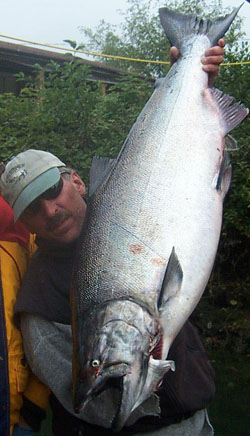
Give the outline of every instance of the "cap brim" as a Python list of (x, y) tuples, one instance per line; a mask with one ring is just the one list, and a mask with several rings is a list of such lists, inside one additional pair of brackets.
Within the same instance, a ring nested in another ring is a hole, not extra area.
[(18, 219), (24, 211), (34, 200), (59, 181), (60, 177), (59, 168), (55, 167), (48, 170), (39, 176), (28, 185), (26, 186), (18, 197), (13, 206), (14, 216), (14, 222)]

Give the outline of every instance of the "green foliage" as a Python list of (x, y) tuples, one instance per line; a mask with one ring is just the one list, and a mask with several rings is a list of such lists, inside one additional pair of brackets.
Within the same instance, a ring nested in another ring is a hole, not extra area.
[(152, 83), (144, 80), (133, 75), (129, 75), (121, 80), (118, 85), (111, 87), (106, 97), (102, 100), (102, 104), (97, 107), (98, 112), (97, 116), (98, 120), (95, 130), (95, 137), (94, 141), (97, 154), (113, 157), (116, 157), (128, 133), (129, 128), (130, 128), (152, 92), (153, 88)]
[(222, 346), (220, 349), (211, 352), (210, 356), (215, 372), (216, 395), (208, 410), (210, 419), (215, 431), (216, 436), (246, 436), (249, 432), (250, 419), (249, 410), (250, 403), (249, 390), (250, 375), (249, 372), (249, 357), (238, 354), (233, 354), (224, 350)]
[[(111, 88), (105, 97), (102, 92), (101, 84), (90, 80), (89, 69), (79, 61), (74, 58), (69, 62), (65, 62), (63, 67), (51, 61), (44, 69), (39, 68), (40, 82), (29, 79), (17, 98), (12, 94), (0, 94), (0, 154), (1, 160), (6, 161), (12, 156), (19, 152), (28, 148), (43, 149), (54, 153), (71, 166), (78, 169), (80, 174), (87, 181), (89, 167), (94, 154), (116, 157), (129, 129), (152, 91), (152, 84), (132, 75), (123, 78), (119, 84)], [(23, 81), (23, 75), (19, 74), (17, 78)]]
[(89, 155), (88, 146), (91, 141), (91, 131), (88, 127), (93, 121), (93, 112), (97, 103), (100, 99), (99, 84), (92, 85), (87, 79), (89, 74), (87, 68), (76, 62), (67, 62), (61, 67), (52, 61), (43, 72), (46, 76), (44, 83), (40, 88), (35, 84), (28, 84), (22, 91), (19, 97), (1, 95), (2, 109), (0, 116), (1, 159), (9, 154), (29, 148), (39, 148), (51, 151), (69, 162), (74, 166), (82, 166), (79, 162), (83, 162), (83, 168), (89, 165), (88, 159)]
[[(169, 45), (163, 32), (160, 23), (158, 14), (151, 16), (152, 6), (152, 2), (148, 1), (144, 2), (137, 1), (127, 1), (130, 5), (123, 25), (118, 30), (117, 26), (113, 26), (102, 20), (95, 31), (86, 28), (82, 28), (82, 32), (87, 40), (85, 44), (85, 49), (105, 54), (109, 54), (120, 57), (126, 57), (136, 59), (146, 59), (168, 61)], [(110, 65), (144, 75), (150, 75), (159, 76), (165, 74), (168, 68), (160, 64), (155, 64), (123, 61), (118, 59), (106, 58), (105, 62)], [(157, 6), (154, 11), (158, 10)]]

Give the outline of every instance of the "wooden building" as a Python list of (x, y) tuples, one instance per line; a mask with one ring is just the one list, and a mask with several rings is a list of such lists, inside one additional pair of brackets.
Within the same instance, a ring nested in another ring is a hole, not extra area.
[[(22, 71), (25, 75), (29, 75), (33, 72), (35, 64), (39, 64), (43, 67), (52, 60), (60, 64), (71, 60), (72, 58), (67, 55), (60, 53), (12, 43), (8, 42), (0, 41), (0, 92), (12, 92), (17, 96), (22, 86), (19, 81), (18, 83), (13, 75)], [(89, 66), (91, 71), (91, 75), (90, 80), (102, 82), (104, 90), (109, 85), (116, 83), (118, 79), (123, 73), (122, 71), (104, 64), (79, 58), (82, 62), (82, 63)]]

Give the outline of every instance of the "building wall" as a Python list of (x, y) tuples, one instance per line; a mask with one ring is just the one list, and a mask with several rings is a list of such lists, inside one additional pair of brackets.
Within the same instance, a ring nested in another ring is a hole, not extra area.
[(0, 71), (0, 93), (8, 93), (10, 92), (16, 94), (14, 95), (18, 95), (20, 91), (21, 87), (20, 83), (16, 82), (16, 80), (14, 76), (13, 78), (13, 74), (5, 72)]

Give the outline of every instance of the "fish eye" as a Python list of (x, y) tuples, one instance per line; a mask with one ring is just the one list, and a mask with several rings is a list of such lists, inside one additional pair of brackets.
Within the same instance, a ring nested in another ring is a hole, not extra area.
[(98, 367), (100, 364), (99, 360), (96, 359), (91, 362), (92, 367)]

